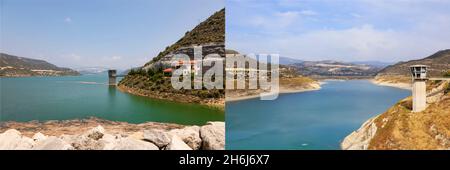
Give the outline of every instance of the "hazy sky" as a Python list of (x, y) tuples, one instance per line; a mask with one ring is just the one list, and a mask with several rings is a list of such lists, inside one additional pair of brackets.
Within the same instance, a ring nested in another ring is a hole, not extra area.
[(366, 60), (389, 61), (407, 60), (425, 57), (439, 50), (450, 48), (450, 1), (446, 0), (305, 0), (301, 1), (291, 0), (268, 1), (260, 0), (228, 0), (226, 4), (227, 10), (226, 14), (227, 48), (235, 49), (243, 53), (278, 53), (283, 56), (307, 60), (317, 60), (330, 59), (344, 61), (362, 61)]
[(224, 0), (137, 0), (15, 0), (0, 0), (1, 15), (0, 28), (0, 48), (1, 52), (24, 57), (43, 59), (57, 65), (74, 68), (92, 66), (99, 66), (123, 69), (142, 65), (155, 56), (167, 46), (175, 42), (183, 36), (185, 32), (192, 29), (199, 23), (226, 5)]

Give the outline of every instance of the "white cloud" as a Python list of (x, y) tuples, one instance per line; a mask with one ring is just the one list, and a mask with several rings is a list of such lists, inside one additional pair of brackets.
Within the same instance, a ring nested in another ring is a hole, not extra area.
[(69, 54), (68, 56), (67, 54), (65, 58), (69, 58), (68, 59), (76, 61), (80, 61), (82, 58), (82, 57), (76, 54)]
[(287, 56), (307, 60), (320, 60), (329, 59), (345, 61), (379, 60), (380, 61), (401, 61), (425, 57), (439, 50), (449, 48), (450, 42), (445, 40), (450, 37), (450, 34), (431, 35), (432, 33), (417, 32), (413, 31), (409, 32), (401, 32), (393, 30), (383, 30), (375, 29), (372, 25), (366, 24), (350, 28), (338, 30), (333, 29), (329, 30), (325, 29), (312, 31), (303, 34), (293, 35), (291, 34), (282, 36), (270, 37), (259, 37), (251, 39), (234, 39), (226, 45), (238, 50), (245, 49), (243, 53), (278, 53), (283, 56)]
[(363, 16), (357, 13), (351, 13), (350, 15), (355, 18), (360, 18)]
[(275, 13), (276, 18), (274, 19), (272, 23), (275, 24), (280, 27), (286, 27), (292, 24), (299, 16), (299, 12), (295, 11), (288, 11), (286, 12), (279, 12)]
[(268, 30), (279, 31), (292, 25), (298, 18), (300, 14), (298, 11), (288, 11), (284, 12), (275, 12), (270, 15), (265, 16), (259, 15), (254, 16), (249, 19), (247, 23), (251, 24), (254, 27), (255, 31), (262, 30)]
[(283, 18), (294, 18), (298, 16), (299, 12), (295, 11), (287, 11), (285, 12), (278, 12), (274, 14), (277, 16)]
[(69, 17), (66, 17), (64, 20), (64, 22), (69, 23), (73, 22), (71, 21), (73, 20)]
[[(450, 1), (431, 0), (427, 1), (392, 1), (384, 0), (376, 1), (345, 1), (351, 6), (347, 8), (340, 8), (335, 11), (326, 11), (327, 8), (312, 8), (318, 3), (299, 2), (296, 7), (286, 6), (282, 9), (272, 6), (259, 9), (253, 9), (260, 17), (252, 21), (261, 27), (249, 29), (239, 29), (246, 24), (240, 24), (236, 29), (232, 28), (227, 30), (227, 48), (235, 49), (244, 53), (278, 53), (283, 56), (293, 57), (308, 60), (315, 60), (330, 59), (348, 61), (357, 60), (401, 61), (423, 58), (439, 50), (450, 48), (450, 14), (447, 8)], [(284, 0), (282, 4), (298, 3), (296, 1)], [(273, 13), (275, 11), (282, 11), (287, 8), (291, 11)], [(278, 26), (266, 26), (270, 23)], [(227, 25), (234, 26), (235, 22)], [(304, 10), (306, 6), (311, 9)], [(236, 17), (248, 19), (248, 17)], [(266, 14), (265, 11), (273, 12)]]
[(114, 60), (119, 60), (123, 57), (119, 56), (112, 56), (111, 59)]
[(302, 10), (301, 12), (300, 10), (300, 14), (308, 16), (311, 16), (318, 15), (318, 13), (314, 11), (310, 10)]

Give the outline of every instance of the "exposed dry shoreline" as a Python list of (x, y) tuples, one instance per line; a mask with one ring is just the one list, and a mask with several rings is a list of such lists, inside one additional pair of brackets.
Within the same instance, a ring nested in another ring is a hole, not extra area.
[[(305, 92), (310, 91), (320, 90), (320, 85), (312, 88), (308, 88), (302, 89), (292, 88), (280, 87), (279, 95), (280, 94), (297, 93)], [(258, 98), (260, 97), (260, 93), (256, 93), (258, 94), (254, 94), (243, 96), (226, 96), (226, 102), (229, 102), (238, 101), (251, 99)]]
[[(161, 92), (157, 92), (145, 91), (140, 89), (132, 88), (122, 85), (117, 85), (117, 87), (120, 91), (128, 93), (135, 95), (147, 97), (155, 99), (172, 101), (176, 102), (189, 103), (195, 103), (212, 107), (224, 110), (225, 106), (225, 100), (224, 98), (216, 99), (202, 99), (196, 96), (187, 95), (181, 94), (177, 94)], [(179, 100), (182, 99), (184, 100)]]
[(399, 75), (376, 75), (371, 81), (372, 83), (383, 86), (386, 86), (398, 88), (410, 90), (412, 87), (411, 83), (411, 78), (407, 76)]
[[(328, 78), (326, 79), (320, 79), (322, 80), (318, 82), (318, 85), (313, 84), (313, 86), (311, 87), (302, 88), (294, 87), (288, 87), (281, 85), (280, 86), (280, 90), (279, 94), (296, 93), (319, 90), (322, 88), (319, 86), (325, 83), (322, 81), (340, 81), (353, 80), (351, 79), (342, 79), (332, 78)], [(385, 80), (372, 78), (373, 79), (366, 78), (365, 79), (370, 80), (371, 83), (382, 86), (386, 86), (409, 90), (411, 89), (411, 84), (407, 83), (399, 82), (390, 82)], [(226, 97), (226, 101), (228, 102), (246, 100), (250, 99), (259, 98), (260, 96), (260, 91), (255, 91), (247, 90), (247, 95), (239, 96), (233, 96), (227, 95)], [(364, 78), (355, 78), (358, 79), (362, 79)]]
[(374, 79), (373, 79), (369, 81), (373, 82), (372, 83), (377, 85), (384, 86), (394, 87), (397, 88), (409, 90), (413, 87), (410, 86), (412, 85), (408, 83), (396, 82), (390, 82)]

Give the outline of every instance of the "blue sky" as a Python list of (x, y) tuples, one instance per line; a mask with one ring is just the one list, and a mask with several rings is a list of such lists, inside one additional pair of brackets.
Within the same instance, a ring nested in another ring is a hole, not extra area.
[(450, 1), (446, 0), (280, 0), (276, 1), (262, 0), (227, 0), (226, 5), (226, 44), (227, 48), (238, 50), (242, 53), (277, 53), (283, 56), (307, 60), (323, 60), (327, 59), (343, 61), (366, 61), (371, 60), (393, 62), (421, 58), (425, 57), (439, 50), (450, 48)]
[(2, 52), (25, 57), (43, 59), (59, 66), (63, 66), (72, 68), (98, 66), (122, 69), (143, 65), (167, 46), (175, 42), (183, 36), (185, 32), (191, 29), (211, 15), (225, 6), (225, 0), (163, 0), (64, 0), (0, 0), (1, 14), (0, 47)]

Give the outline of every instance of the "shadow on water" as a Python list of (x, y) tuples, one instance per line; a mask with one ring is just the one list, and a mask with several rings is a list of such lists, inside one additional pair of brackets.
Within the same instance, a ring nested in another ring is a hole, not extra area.
[(115, 95), (116, 97), (116, 92), (117, 90), (115, 86), (108, 85), (108, 93), (110, 97), (110, 99), (114, 99)]

